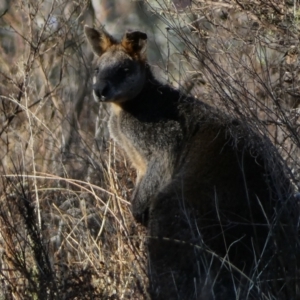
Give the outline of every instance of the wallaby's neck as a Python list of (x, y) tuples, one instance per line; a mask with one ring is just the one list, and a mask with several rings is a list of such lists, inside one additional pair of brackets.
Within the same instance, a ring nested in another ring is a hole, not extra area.
[(147, 63), (145, 66), (145, 80), (144, 85), (139, 94), (133, 98), (124, 102), (119, 103), (120, 107), (126, 110), (138, 107), (145, 105), (146, 105), (150, 100), (153, 104), (162, 93), (159, 91), (160, 87), (164, 86), (164, 84), (163, 84), (156, 79), (152, 72), (151, 68)]
[(144, 85), (141, 91), (137, 96), (136, 98), (139, 99), (146, 99), (152, 97), (159, 98), (166, 92), (166, 88), (168, 91), (173, 90), (171, 87), (161, 82), (157, 79), (156, 78), (153, 73), (150, 66), (147, 63), (145, 67), (146, 67), (145, 72), (146, 72)]

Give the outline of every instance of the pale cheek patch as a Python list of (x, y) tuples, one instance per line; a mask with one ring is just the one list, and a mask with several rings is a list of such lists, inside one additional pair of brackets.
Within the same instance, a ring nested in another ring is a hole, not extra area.
[(94, 99), (97, 103), (101, 101), (100, 100), (98, 96), (96, 95), (94, 89), (93, 92)]
[(96, 80), (96, 76), (94, 76), (93, 79), (93, 84), (95, 84), (97, 79)]

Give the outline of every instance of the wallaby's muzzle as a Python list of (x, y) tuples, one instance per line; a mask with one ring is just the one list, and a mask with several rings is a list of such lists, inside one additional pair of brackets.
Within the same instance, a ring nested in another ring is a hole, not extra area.
[(103, 82), (101, 83), (97, 82), (97, 83), (93, 85), (93, 89), (94, 97), (97, 102), (99, 101), (103, 102), (107, 100), (108, 96), (109, 88), (109, 84), (107, 82)]

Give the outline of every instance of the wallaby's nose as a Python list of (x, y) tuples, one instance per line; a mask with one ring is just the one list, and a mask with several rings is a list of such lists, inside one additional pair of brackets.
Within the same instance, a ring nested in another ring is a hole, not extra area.
[(109, 87), (107, 82), (101, 84), (97, 83), (93, 85), (93, 89), (96, 96), (102, 101), (108, 100), (107, 99), (108, 94), (109, 90)]

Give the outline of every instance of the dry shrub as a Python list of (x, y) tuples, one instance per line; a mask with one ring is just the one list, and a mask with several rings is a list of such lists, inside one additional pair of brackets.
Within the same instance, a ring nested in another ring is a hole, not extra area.
[(143, 230), (134, 223), (127, 200), (130, 196), (135, 175), (114, 145), (109, 143), (106, 123), (107, 111), (94, 102), (90, 92), (93, 56), (84, 42), (83, 25), (93, 20), (94, 14), (90, 1), (50, 1), (19, 0), (6, 1), (0, 15), (1, 54), (0, 73), (1, 122), (0, 129), (1, 180), (0, 231), (0, 256), (1, 299), (139, 299), (147, 297)]
[[(145, 230), (134, 223), (131, 215), (129, 201), (135, 175), (122, 154), (108, 141), (106, 108), (95, 106), (90, 92), (93, 56), (84, 41), (83, 25), (96, 19), (90, 1), (61, 1), (7, 0), (0, 3), (0, 138), (2, 185), (0, 212), (0, 274), (1, 280), (0, 299), (147, 299), (146, 258), (144, 244)], [(168, 28), (163, 33), (167, 42), (162, 55), (166, 58), (165, 71), (170, 83), (242, 120), (247, 120), (251, 128), (269, 137), (278, 149), (291, 171), (291, 178), (297, 191), (299, 184), (299, 59), (298, 55), (299, 5), (296, 0), (289, 6), (287, 1), (200, 1), (162, 1), (147, 1), (150, 9)], [(160, 42), (165, 40), (161, 35), (157, 35)]]

